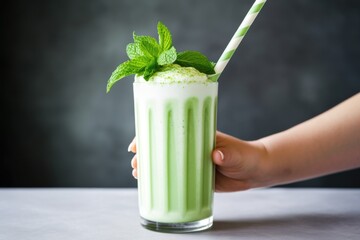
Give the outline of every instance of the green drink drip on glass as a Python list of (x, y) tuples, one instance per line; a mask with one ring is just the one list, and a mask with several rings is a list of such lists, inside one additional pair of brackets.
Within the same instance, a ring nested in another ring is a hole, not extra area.
[(138, 172), (139, 209), (143, 226), (149, 229), (168, 232), (189, 232), (203, 230), (212, 226), (212, 212), (214, 181), (214, 167), (212, 162), (211, 153), (215, 146), (215, 141), (218, 83), (209, 81), (205, 74), (199, 72), (192, 68), (175, 67), (166, 71), (157, 73), (147, 82), (140, 76), (135, 77), (134, 90)]

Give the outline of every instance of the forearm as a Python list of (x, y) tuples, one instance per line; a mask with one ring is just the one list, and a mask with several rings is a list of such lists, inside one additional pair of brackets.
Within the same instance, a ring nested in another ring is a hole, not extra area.
[(273, 185), (286, 183), (306, 179), (353, 168), (360, 167), (360, 94), (358, 94), (347, 100), (326, 112), (316, 117), (285, 131), (259, 140), (264, 146), (267, 152), (267, 157), (264, 161), (263, 166), (267, 175), (264, 181), (267, 185)]

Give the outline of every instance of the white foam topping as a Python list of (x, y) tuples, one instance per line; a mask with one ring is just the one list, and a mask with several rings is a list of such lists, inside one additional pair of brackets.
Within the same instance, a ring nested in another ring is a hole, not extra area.
[(192, 67), (182, 67), (179, 65), (175, 64), (171, 64), (163, 68), (161, 71), (157, 72), (151, 76), (149, 80), (147, 82), (143, 77), (143, 76), (136, 75), (135, 78), (135, 82), (139, 83), (143, 82), (152, 83), (150, 82), (159, 83), (182, 83), (193, 82), (204, 83), (209, 81), (206, 74), (200, 72), (194, 68)]

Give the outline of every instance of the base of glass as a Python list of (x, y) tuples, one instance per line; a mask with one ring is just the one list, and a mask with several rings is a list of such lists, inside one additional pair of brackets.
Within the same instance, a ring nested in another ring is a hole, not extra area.
[(177, 233), (181, 233), (194, 232), (201, 231), (205, 230), (209, 228), (213, 225), (213, 218), (211, 215), (211, 217), (204, 219), (196, 221), (191, 222), (175, 223), (167, 223), (151, 221), (141, 217), (141, 225), (147, 229), (160, 232)]

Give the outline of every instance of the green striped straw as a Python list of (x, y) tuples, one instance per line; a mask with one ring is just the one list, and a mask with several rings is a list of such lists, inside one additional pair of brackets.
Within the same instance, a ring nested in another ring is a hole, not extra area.
[(243, 20), (239, 27), (230, 41), (219, 59), (214, 68), (215, 72), (215, 74), (209, 76), (209, 79), (213, 81), (217, 81), (219, 77), (228, 63), (230, 59), (233, 55), (239, 45), (255, 19), (262, 8), (266, 1), (267, 0), (256, 0)]

